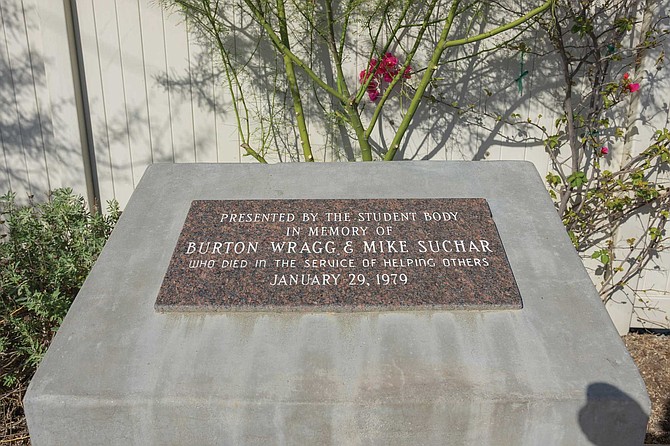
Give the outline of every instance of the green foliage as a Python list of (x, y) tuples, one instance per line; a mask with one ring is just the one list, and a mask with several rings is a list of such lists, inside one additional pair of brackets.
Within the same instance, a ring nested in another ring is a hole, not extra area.
[(584, 184), (587, 180), (585, 173), (580, 171), (576, 171), (578, 172), (573, 172), (567, 179), (569, 185), (573, 188), (578, 188)]
[(593, 32), (593, 25), (590, 19), (585, 16), (578, 16), (574, 19), (574, 23), (571, 29), (571, 32), (577, 34), (581, 37), (583, 37), (589, 33)]
[(662, 236), (662, 232), (663, 232), (660, 228), (656, 227), (652, 227), (650, 228), (649, 229), (649, 233), (652, 240), (656, 240), (660, 238)]
[(97, 212), (90, 214), (82, 197), (74, 196), (70, 189), (60, 189), (53, 191), (48, 202), (38, 204), (31, 201), (28, 206), (16, 206), (14, 194), (10, 193), (0, 197), (0, 214), (6, 230), (0, 243), (0, 361), (3, 365), (0, 376), (2, 388), (12, 387), (29, 379), (32, 375), (88, 273), (101, 250), (120, 214), (117, 203), (110, 202), (107, 216)]
[[(654, 87), (652, 82), (647, 82), (639, 65), (648, 50), (660, 44), (666, 33), (659, 27), (660, 22), (640, 23), (636, 4), (620, 0), (605, 0), (601, 2), (581, 2), (579, 8), (572, 2), (557, 0), (550, 20), (540, 19), (540, 23), (549, 37), (561, 66), (561, 87), (556, 96), (562, 110), (551, 129), (535, 126), (543, 132), (541, 141), (552, 162), (551, 172), (545, 177), (549, 191), (573, 244), (582, 257), (596, 259), (599, 264), (593, 272), (602, 278), (598, 286), (602, 299), (607, 301), (624, 288), (634, 295), (640, 291), (633, 287), (634, 280), (667, 245), (665, 225), (670, 214), (670, 192), (665, 184), (670, 160), (670, 129), (659, 129), (644, 150), (630, 146), (630, 108), (641, 91)], [(641, 29), (638, 35), (630, 34), (636, 27)], [(663, 63), (663, 57), (658, 57), (657, 64)]]
[(557, 186), (561, 184), (561, 177), (550, 172), (546, 175), (546, 180), (547, 182), (552, 188)]
[(619, 33), (624, 33), (632, 31), (635, 23), (634, 17), (622, 17), (618, 18), (614, 21), (614, 25), (616, 26)]
[(551, 135), (544, 141), (547, 147), (548, 146), (552, 150), (558, 148), (560, 140), (559, 142), (560, 135)]
[[(565, 192), (581, 187), (579, 191), (571, 192), (572, 196), (579, 196), (579, 201), (575, 200), (574, 204), (567, 206), (563, 214), (563, 221), (569, 231), (576, 248), (580, 251), (589, 250), (602, 235), (611, 232), (621, 222), (638, 212), (646, 206), (655, 205), (649, 211), (667, 221), (668, 214), (668, 195), (664, 185), (650, 180), (659, 170), (666, 168), (670, 153), (670, 133), (666, 128), (657, 132), (649, 147), (617, 171), (602, 170), (595, 166), (591, 169), (589, 178), (581, 171), (573, 172), (563, 181), (559, 175), (550, 173), (545, 177), (552, 197), (567, 196)], [(652, 242), (661, 241), (662, 229), (650, 228), (648, 232)], [(602, 259), (601, 254), (606, 250), (597, 250), (591, 257)], [(605, 265), (609, 263), (609, 261), (601, 261)]]
[(594, 259), (598, 259), (603, 265), (607, 265), (610, 261), (610, 258), (609, 253), (606, 249), (602, 249), (594, 252), (591, 257)]

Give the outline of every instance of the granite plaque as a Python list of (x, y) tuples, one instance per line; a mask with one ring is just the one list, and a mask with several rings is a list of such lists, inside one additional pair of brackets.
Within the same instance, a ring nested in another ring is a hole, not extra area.
[(519, 309), (523, 304), (502, 243), (485, 198), (464, 199), (361, 199), (193, 201), (188, 213), (157, 298), (155, 307), (160, 311), (300, 310), (311, 309), (334, 311), (397, 309)]

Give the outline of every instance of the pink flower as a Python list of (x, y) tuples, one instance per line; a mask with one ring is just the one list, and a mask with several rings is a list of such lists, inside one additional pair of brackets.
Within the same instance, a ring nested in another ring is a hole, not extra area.
[(380, 92), (378, 88), (379, 84), (376, 78), (372, 78), (369, 82), (366, 90), (371, 101), (375, 101), (379, 96)]
[(380, 72), (385, 82), (389, 83), (392, 82), (395, 77), (398, 73), (397, 64), (398, 66), (398, 59), (390, 53), (386, 53), (384, 57), (380, 66)]
[(607, 155), (609, 152), (609, 151), (608, 147), (603, 146), (600, 150), (600, 155), (603, 156)]
[(640, 86), (640, 84), (638, 83), (630, 83), (632, 84), (628, 84), (626, 87), (629, 91), (629, 92), (633, 93), (639, 90)]
[(374, 75), (378, 75), (383, 65), (382, 63), (378, 66), (378, 60), (374, 58), (373, 57), (370, 61), (369, 66), (369, 70), (370, 72), (376, 74)]
[(622, 83), (623, 89), (627, 90), (631, 93), (638, 91), (640, 87), (640, 83), (631, 83), (630, 77), (629, 73), (624, 73)]
[[(375, 101), (381, 94), (379, 86), (382, 82), (391, 83), (400, 73), (398, 58), (388, 51), (380, 61), (374, 58), (369, 61), (368, 69), (362, 70), (359, 74), (359, 82), (362, 84), (367, 84), (366, 90), (371, 101)], [(402, 77), (408, 80), (411, 76), (411, 68), (407, 67), (404, 71)]]
[(373, 86), (373, 88), (377, 88), (378, 83), (377, 82), (376, 78), (372, 75), (370, 71), (366, 70), (364, 70), (359, 73), (359, 82), (362, 84), (367, 83), (369, 79), (370, 81), (367, 87)]
[(393, 69), (397, 66), (398, 62), (398, 59), (391, 53), (386, 53), (384, 57), (382, 63), (383, 61), (382, 66), (386, 69)]

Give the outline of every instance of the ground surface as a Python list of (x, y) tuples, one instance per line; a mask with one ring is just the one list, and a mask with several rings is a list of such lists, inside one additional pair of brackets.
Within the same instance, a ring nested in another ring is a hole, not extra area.
[(23, 445), (30, 445), (29, 438), (25, 422), (21, 401), (25, 388), (21, 388), (8, 392), (3, 392), (1, 396), (0, 405), (2, 421), (0, 425), (0, 444), (16, 446)]
[[(670, 334), (663, 335), (632, 333), (623, 338), (626, 345), (639, 369), (646, 384), (652, 403), (652, 411), (645, 444), (670, 444)], [(17, 446), (30, 445), (21, 404), (23, 390), (3, 394), (0, 403), (2, 422), (0, 426), (0, 446), (8, 445)]]
[(623, 338), (626, 345), (641, 373), (646, 385), (652, 404), (652, 412), (647, 431), (646, 444), (670, 444), (670, 334), (660, 335), (631, 333)]

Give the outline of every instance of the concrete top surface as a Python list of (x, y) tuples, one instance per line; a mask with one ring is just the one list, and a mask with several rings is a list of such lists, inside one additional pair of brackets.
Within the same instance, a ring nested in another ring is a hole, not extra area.
[[(437, 406), (458, 403), (464, 416), (453, 421), (451, 429), (467, 429), (469, 416), (483, 400), (492, 404), (491, 417), (502, 416), (506, 406), (495, 407), (495, 401), (511, 401), (526, 410), (549, 400), (583, 408), (590, 387), (601, 382), (620, 391), (648, 414), (650, 404), (642, 381), (564, 229), (535, 168), (527, 162), (382, 162), (370, 163), (256, 165), (252, 164), (163, 164), (149, 167), (60, 329), (33, 380), (26, 398), (29, 415), (38, 413), (43, 406), (129, 406), (128, 436), (144, 432), (147, 418), (158, 405), (173, 404), (196, 412), (199, 419), (217, 416), (197, 409), (207, 406), (245, 408), (229, 424), (238, 428), (231, 441), (268, 426), (248, 426), (260, 404), (282, 404), (294, 406), (333, 407), (333, 425), (366, 424), (365, 431), (378, 438), (427, 429), (428, 425), (442, 423)], [(355, 313), (302, 312), (210, 313), (158, 313), (153, 306), (192, 200), (349, 198), (450, 198), (485, 198), (488, 202), (524, 303), (521, 310), (479, 311), (379, 311)], [(395, 407), (425, 407), (411, 425), (389, 425), (395, 413), (361, 421), (344, 408)], [(346, 443), (337, 432), (329, 432), (330, 438)], [(266, 423), (277, 423), (275, 412)], [(575, 425), (580, 414), (573, 412)]]

